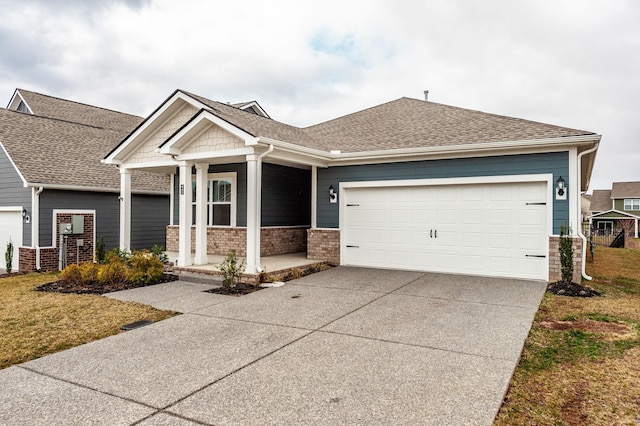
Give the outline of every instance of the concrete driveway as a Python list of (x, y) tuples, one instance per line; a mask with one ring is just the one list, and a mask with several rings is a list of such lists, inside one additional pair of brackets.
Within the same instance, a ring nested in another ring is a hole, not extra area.
[(110, 294), (112, 298), (137, 301), (186, 314), (0, 371), (0, 424), (106, 424), (110, 425), (285, 424), (378, 424), (491, 425), (500, 406), (547, 283), (542, 282), (340, 267), (289, 282), (285, 287), (267, 289), (238, 298), (201, 292), (212, 286), (182, 281)]

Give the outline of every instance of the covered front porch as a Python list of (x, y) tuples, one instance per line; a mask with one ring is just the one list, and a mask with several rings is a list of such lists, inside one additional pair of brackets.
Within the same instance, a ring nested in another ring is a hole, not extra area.
[[(261, 281), (278, 281), (288, 277), (296, 277), (310, 269), (314, 268), (320, 270), (329, 267), (328, 262), (311, 259), (307, 259), (307, 252), (300, 252), (286, 254), (267, 256), (261, 257), (263, 273), (243, 274), (243, 281), (257, 284)], [(192, 265), (188, 267), (181, 267), (175, 266), (173, 270), (179, 275), (204, 278), (205, 279), (221, 276), (218, 266), (224, 261), (226, 256), (220, 255), (207, 255), (207, 264), (201, 265)], [(166, 252), (170, 262), (175, 262), (179, 256), (178, 252)], [(246, 262), (246, 258), (239, 256), (240, 261)]]
[[(104, 161), (118, 166), (121, 174), (120, 209), (120, 249), (130, 250), (131, 228), (131, 183), (138, 169), (169, 175), (171, 179), (170, 221), (167, 228), (167, 247), (178, 270), (216, 271), (216, 266), (233, 250), (246, 261), (246, 273), (252, 276), (283, 269), (322, 262), (327, 259), (317, 258), (307, 260), (307, 234), (316, 227), (317, 193), (317, 167), (326, 167), (327, 161), (312, 149), (306, 149), (304, 153), (294, 152), (289, 145), (274, 139), (256, 136), (241, 127), (231, 124), (229, 118), (236, 120), (256, 119), (254, 114), (224, 105), (205, 103), (189, 94), (178, 91), (171, 97), (116, 148)], [(273, 122), (267, 117), (258, 117), (261, 126), (274, 126)], [(222, 110), (230, 117), (221, 118)]]

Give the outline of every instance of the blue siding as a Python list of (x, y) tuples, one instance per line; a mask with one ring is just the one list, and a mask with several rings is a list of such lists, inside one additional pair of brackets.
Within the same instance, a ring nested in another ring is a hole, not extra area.
[[(326, 169), (318, 169), (317, 226), (325, 228), (339, 228), (339, 204), (329, 204), (328, 189), (332, 184), (337, 190), (340, 182), (391, 180), (491, 176), (552, 173), (555, 181), (560, 175), (566, 180), (569, 191), (569, 197), (574, 189), (568, 177), (568, 152), (534, 154), (456, 159), (436, 160), (410, 162), (331, 167)], [(554, 201), (553, 210), (553, 230), (555, 234), (559, 233), (560, 226), (569, 222), (568, 200)]]
[[(17, 206), (25, 208), (31, 215), (31, 189), (23, 187), (23, 183), (18, 173), (11, 163), (4, 150), (0, 148), (0, 206)], [(23, 224), (22, 231), (22, 244), (28, 247), (31, 243), (31, 224)]]
[[(49, 246), (52, 242), (53, 210), (96, 210), (96, 240), (103, 236), (107, 249), (118, 247), (119, 243), (119, 229), (120, 217), (118, 193), (107, 193), (53, 190), (44, 190), (40, 196), (40, 246)], [(133, 249), (150, 248), (155, 244), (166, 245), (166, 226), (169, 221), (169, 196), (132, 195), (132, 218), (131, 245)]]
[(261, 220), (262, 226), (309, 226), (311, 213), (311, 171), (271, 164), (263, 164), (262, 173), (262, 213)]

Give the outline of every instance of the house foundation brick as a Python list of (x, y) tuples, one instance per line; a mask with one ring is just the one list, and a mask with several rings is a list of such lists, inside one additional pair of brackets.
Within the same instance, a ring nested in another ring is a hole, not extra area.
[[(59, 264), (59, 252), (57, 247), (40, 248), (40, 272), (48, 272), (58, 270)], [(36, 249), (29, 247), (19, 247), (19, 270), (23, 272), (32, 272), (37, 271), (36, 264)]]
[[(562, 276), (561, 271), (561, 266), (559, 248), (560, 237), (554, 236), (549, 237), (549, 282), (555, 282), (561, 280)], [(574, 261), (574, 268), (572, 281), (576, 283), (582, 283), (582, 258), (583, 242), (581, 238), (575, 237), (573, 239)]]
[[(305, 252), (307, 245), (307, 227), (266, 227), (261, 229), (261, 256), (269, 256), (292, 253)], [(207, 254), (214, 255), (226, 255), (232, 250), (236, 250), (237, 255), (246, 257), (246, 228), (242, 227), (227, 228), (219, 227), (207, 227)], [(179, 227), (171, 224), (167, 228), (166, 247), (167, 251), (177, 252), (179, 244)], [(191, 227), (191, 251), (195, 253), (195, 227)]]
[(335, 267), (340, 264), (340, 230), (336, 229), (326, 229), (312, 228), (307, 231), (307, 258), (310, 259), (324, 260)]

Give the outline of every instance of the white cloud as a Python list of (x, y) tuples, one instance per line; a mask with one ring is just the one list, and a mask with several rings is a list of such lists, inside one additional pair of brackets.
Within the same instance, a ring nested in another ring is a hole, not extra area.
[(432, 101), (589, 130), (604, 134), (591, 187), (608, 187), (613, 180), (640, 180), (637, 164), (640, 156), (638, 113), (640, 105), (640, 3), (633, 1), (601, 2), (593, 0), (523, 1), (496, 0), (492, 2), (400, 0), (299, 2), (291, 0), (275, 1), (214, 2), (203, 0), (167, 0), (87, 2), (81, 0), (20, 2), (0, 0), (3, 17), (0, 27), (0, 88), (8, 100), (16, 86), (146, 116), (177, 87), (223, 101), (257, 100), (275, 119), (297, 125), (308, 125), (404, 96), (421, 98), (427, 88)]

